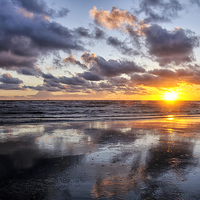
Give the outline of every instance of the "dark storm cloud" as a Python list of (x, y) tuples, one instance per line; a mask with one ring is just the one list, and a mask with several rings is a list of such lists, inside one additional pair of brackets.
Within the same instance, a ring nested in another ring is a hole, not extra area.
[(175, 18), (176, 17), (178, 17), (178, 13), (184, 9), (184, 5), (182, 5), (182, 1), (180, 4), (179, 0), (142, 0), (139, 5), (139, 9), (135, 11), (136, 14), (145, 13), (146, 17), (144, 21), (147, 23), (152, 22), (168, 22)]
[(167, 83), (170, 84), (174, 85), (174, 83), (185, 82), (189, 84), (200, 84), (200, 73), (199, 66), (187, 66), (187, 68), (183, 69), (170, 70), (168, 69), (156, 69), (149, 71), (141, 76), (132, 76), (132, 81), (136, 83), (137, 84), (143, 84), (147, 86), (152, 86), (156, 87), (156, 83), (158, 85), (162, 85), (163, 82), (163, 86), (167, 84)]
[(23, 81), (17, 78), (14, 78), (8, 73), (4, 74), (3, 73), (0, 77), (0, 90), (25, 90), (20, 86), (18, 85), (24, 82)]
[(88, 83), (85, 80), (77, 76), (69, 77), (64, 76), (58, 77), (56, 77), (51, 74), (47, 74), (43, 73), (42, 76), (44, 78), (44, 82), (48, 83), (52, 82), (56, 83), (60, 83), (68, 85), (85, 85)]
[(94, 87), (94, 84), (92, 84), (81, 78), (77, 76), (71, 77), (66, 77), (64, 76), (60, 77), (56, 77), (51, 74), (44, 74), (43, 72), (42, 77), (44, 78), (43, 85), (33, 86), (23, 86), (24, 89), (30, 89), (40, 91), (52, 91), (50, 92), (63, 91), (73, 93), (84, 91), (85, 93), (89, 89)]
[(62, 8), (58, 11), (55, 10), (51, 8), (49, 8), (45, 1), (41, 0), (12, 0), (12, 2), (16, 5), (21, 7), (27, 10), (27, 11), (39, 14), (41, 14), (53, 17), (65, 17), (69, 12), (70, 11), (66, 8)]
[(37, 77), (41, 76), (42, 72), (38, 67), (29, 68), (25, 67), (23, 68), (21, 68), (17, 69), (17, 73), (19, 74), (31, 76), (36, 76)]
[(113, 90), (113, 85), (107, 82), (108, 83), (102, 82), (100, 84), (99, 82), (99, 87), (103, 89), (111, 89), (112, 88)]
[(190, 76), (194, 76), (195, 74), (199, 74), (199, 72), (197, 69), (196, 72), (193, 70), (188, 68), (186, 69), (178, 69), (174, 71), (166, 69), (155, 69), (148, 72), (150, 74), (156, 75), (161, 77), (172, 78), (180, 78)]
[(43, 85), (33, 86), (23, 86), (23, 88), (28, 88), (33, 90), (42, 91), (51, 91), (53, 92), (65, 90), (66, 88), (65, 86), (61, 84), (59, 78), (52, 75), (53, 74), (48, 74), (42, 73), (42, 77), (44, 78), (43, 83)]
[(177, 81), (178, 83), (178, 80), (171, 78), (172, 79), (157, 76), (146, 73), (141, 75), (136, 74), (131, 76), (131, 81), (133, 84), (134, 85), (140, 85), (152, 87), (176, 87), (178, 86)]
[(131, 80), (126, 79), (122, 77), (115, 77), (110, 79), (105, 82), (102, 82), (98, 84), (98, 88), (101, 90), (98, 90), (95, 88), (92, 89), (97, 92), (100, 91), (106, 91), (111, 93), (115, 93), (127, 95), (132, 95), (136, 94), (141, 95), (149, 94), (145, 88), (134, 85), (131, 82)]
[[(178, 16), (178, 12), (185, 9), (185, 5), (183, 5), (177, 0), (164, 1), (158, 0), (144, 0), (139, 3), (140, 9), (136, 13), (140, 13), (145, 12), (148, 17), (146, 20), (138, 21), (136, 17), (124, 10), (120, 10), (115, 7), (110, 11), (104, 11), (102, 8), (99, 12), (95, 6), (91, 11), (90, 9), (90, 15), (93, 17), (95, 24), (103, 26), (109, 29), (118, 29), (128, 34), (132, 40), (132, 44), (140, 49), (142, 44), (142, 38), (146, 38), (146, 47), (150, 56), (155, 56), (155, 60), (162, 66), (169, 64), (174, 64), (178, 65), (185, 62), (190, 62), (194, 60), (193, 48), (199, 46), (199, 39), (192, 31), (188, 30), (184, 30), (178, 27), (171, 31), (164, 29), (158, 25), (149, 25), (148, 22), (163, 21), (168, 21), (176, 16)], [(117, 38), (111, 36), (107, 38), (107, 44), (111, 45), (119, 50), (123, 54), (131, 55), (132, 54), (137, 55), (143, 53), (134, 50), (126, 45), (126, 43), (121, 41)]]
[(91, 65), (90, 71), (95, 71), (104, 76), (111, 77), (118, 76), (122, 74), (129, 74), (135, 72), (145, 72), (145, 69), (139, 66), (132, 61), (122, 60), (117, 60), (109, 59), (111, 60), (106, 60), (102, 57), (98, 56), (95, 56), (95, 54), (90, 54), (86, 52), (81, 57), (83, 61), (83, 62), (87, 63)]
[(68, 77), (62, 76), (64, 77), (59, 77), (59, 79), (60, 83), (70, 85), (86, 85), (87, 83), (85, 80), (76, 76), (77, 77)]
[(136, 54), (137, 56), (138, 52), (131, 48), (126, 45), (126, 43), (119, 40), (115, 37), (110, 36), (110, 37), (107, 38), (107, 44), (112, 46), (118, 49), (122, 54), (129, 55), (134, 55)]
[[(5, 0), (1, 0), (0, 3), (0, 67), (4, 68), (23, 67), (34, 67), (35, 63), (40, 55), (44, 55), (49, 52), (53, 52), (58, 50), (62, 50), (70, 52), (72, 50), (85, 50), (78, 38), (76, 31), (73, 31), (55, 22), (51, 22), (43, 16), (34, 14), (32, 15), (28, 14), (23, 10), (18, 10), (11, 1)], [(34, 10), (43, 9), (43, 7), (41, 6), (41, 8), (32, 6)], [(40, 1), (32, 1), (30, 2), (42, 3), (38, 5), (45, 5)], [(24, 3), (27, 1), (23, 1)]]
[(64, 90), (67, 88), (65, 86), (57, 82), (50, 80), (46, 79), (48, 80), (44, 80), (44, 86), (48, 87), (50, 92), (50, 88), (57, 88), (58, 91)]
[(173, 62), (176, 64), (178, 64), (186, 62), (191, 62), (193, 57), (193, 51), (194, 47), (198, 47), (199, 45), (199, 41), (198, 37), (192, 35), (191, 32), (183, 30), (184, 29), (176, 28), (171, 31), (164, 29), (158, 25), (151, 25), (153, 26), (146, 27), (142, 30), (146, 37), (146, 42), (147, 46), (149, 49), (149, 54), (152, 55), (156, 56), (156, 60), (161, 64), (159, 65), (165, 65), (169, 63)]
[(147, 72), (140, 75), (136, 74), (131, 76), (131, 81), (130, 85), (140, 85), (152, 87), (177, 87), (179, 83), (184, 82), (190, 84), (200, 84), (200, 71), (198, 66), (187, 66), (187, 68), (183, 69), (170, 70), (168, 69), (156, 69), (148, 71)]
[(111, 77), (109, 81), (114, 85), (117, 86), (126, 86), (127, 83), (129, 83), (129, 80), (125, 78), (121, 77), (113, 77), (112, 79)]
[(98, 81), (103, 80), (103, 77), (102, 77), (96, 73), (95, 72), (91, 72), (87, 71), (89, 72), (79, 73), (77, 74), (78, 76), (84, 78), (86, 80), (94, 81)]
[[(0, 67), (3, 68), (13, 68), (17, 67), (15, 68), (24, 67), (31, 67), (29, 68), (33, 67), (35, 62), (36, 62), (36, 58), (35, 57), (31, 57), (21, 56), (13, 54), (10, 52), (3, 51), (2, 53), (0, 50)], [(1, 43), (1, 38), (0, 41)]]
[(137, 65), (133, 62), (129, 61), (111, 60), (113, 59), (107, 60), (109, 61), (106, 60), (102, 57), (97, 57), (96, 61), (95, 63), (99, 70), (102, 75), (110, 77), (122, 75), (120, 74), (129, 74), (135, 72), (145, 72), (144, 68), (141, 67)]
[(104, 31), (97, 27), (96, 26), (93, 32), (93, 34), (94, 38), (98, 39), (102, 39), (106, 36), (105, 35)]
[(59, 79), (51, 74), (47, 74), (43, 73), (42, 76), (44, 79), (50, 79), (55, 81), (59, 81), (57, 80)]
[(74, 33), (77, 34), (78, 37), (83, 37), (84, 39), (95, 40), (93, 41), (97, 40), (104, 39), (106, 34), (105, 33), (105, 32), (98, 27), (94, 26), (96, 27), (93, 27), (93, 30), (88, 29), (83, 27), (79, 27), (74, 29)]
[(198, 65), (189, 65), (188, 68), (182, 69), (177, 69), (176, 72), (177, 77), (178, 77), (183, 81), (189, 84), (195, 84), (199, 85), (200, 83), (200, 66)]
[(18, 85), (12, 84), (8, 84), (2, 83), (4, 84), (0, 84), (0, 90), (25, 90)]
[(89, 29), (83, 28), (85, 27), (79, 27), (75, 29), (77, 33), (81, 36), (90, 38), (91, 36), (90, 32), (89, 34)]
[(12, 1), (14, 4), (24, 8), (28, 11), (33, 12), (38, 14), (42, 14), (49, 15), (49, 14), (51, 11), (51, 10), (43, 0), (27, 0), (29, 1), (25, 0), (12, 0)]
[(13, 78), (9, 73), (7, 73), (0, 76), (0, 82), (7, 84), (17, 84), (17, 85), (21, 83), (23, 83), (23, 81), (17, 78)]
[(38, 85), (39, 86), (25, 86), (22, 88), (26, 88), (39, 91), (46, 91), (57, 92), (62, 90), (57, 87), (54, 87), (47, 84), (43, 84), (42, 86)]
[[(69, 93), (84, 93), (105, 92), (111, 93), (126, 94), (138, 94), (140, 95), (147, 94), (146, 90), (141, 87), (139, 87), (135, 85), (133, 87), (132, 81), (122, 77), (116, 77), (108, 78), (99, 77), (99, 75), (94, 72), (90, 71), (89, 72), (79, 73), (75, 76), (69, 77), (64, 76), (60, 77), (57, 77), (51, 74), (48, 74), (42, 73), (42, 77), (44, 78), (43, 83), (42, 85), (34, 86), (23, 86), (23, 89), (30, 89), (38, 91), (49, 91), (54, 92), (61, 91)], [(100, 81), (101, 82), (96, 82), (96, 81)]]

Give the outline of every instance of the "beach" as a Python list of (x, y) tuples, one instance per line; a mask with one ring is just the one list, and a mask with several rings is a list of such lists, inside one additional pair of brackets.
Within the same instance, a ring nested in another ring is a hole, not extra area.
[(133, 0), (129, 1), (85, 0), (0, 0), (0, 200), (200, 200), (200, 28), (199, 24), (200, 8), (200, 0)]
[(161, 199), (200, 199), (200, 167), (199, 163), (200, 153), (200, 117), (196, 116), (179, 116), (169, 115), (157, 118), (130, 120), (107, 120), (51, 122), (2, 124), (0, 130), (0, 199), (56, 199), (60, 200), (67, 199)]

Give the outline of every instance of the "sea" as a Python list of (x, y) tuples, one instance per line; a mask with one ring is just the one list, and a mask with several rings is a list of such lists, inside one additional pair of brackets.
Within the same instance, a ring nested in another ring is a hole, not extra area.
[(200, 200), (200, 101), (94, 101), (90, 100), (86, 101), (59, 101), (47, 100), (45, 101), (0, 101), (0, 200), (89, 200), (121, 199), (126, 200), (147, 200), (151, 199), (158, 200), (162, 199), (171, 200)]
[(68, 101), (57, 101), (47, 100), (45, 101), (0, 101), (0, 125), (8, 124), (27, 123), (54, 122), (84, 121), (96, 121), (119, 120), (133, 120), (148, 119), (168, 117), (170, 115), (178, 117), (196, 117), (200, 116), (200, 101), (107, 101), (109, 100), (93, 101), (89, 100), (85, 101), (74, 101), (76, 100)]

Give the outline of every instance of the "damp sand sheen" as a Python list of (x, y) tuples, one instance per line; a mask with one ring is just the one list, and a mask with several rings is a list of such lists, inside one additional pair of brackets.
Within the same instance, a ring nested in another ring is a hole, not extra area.
[(0, 101), (0, 195), (0, 199), (105, 199), (200, 199), (200, 168), (199, 164), (200, 152), (200, 113), (199, 108), (200, 102), (186, 102), (166, 103), (158, 101), (54, 101)]

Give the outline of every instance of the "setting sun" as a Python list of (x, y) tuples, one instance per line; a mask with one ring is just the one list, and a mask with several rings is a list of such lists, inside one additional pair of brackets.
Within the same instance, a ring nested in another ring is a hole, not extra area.
[(171, 100), (172, 101), (177, 99), (178, 98), (178, 94), (174, 91), (170, 91), (172, 92), (168, 92), (164, 93), (163, 98), (165, 100)]

